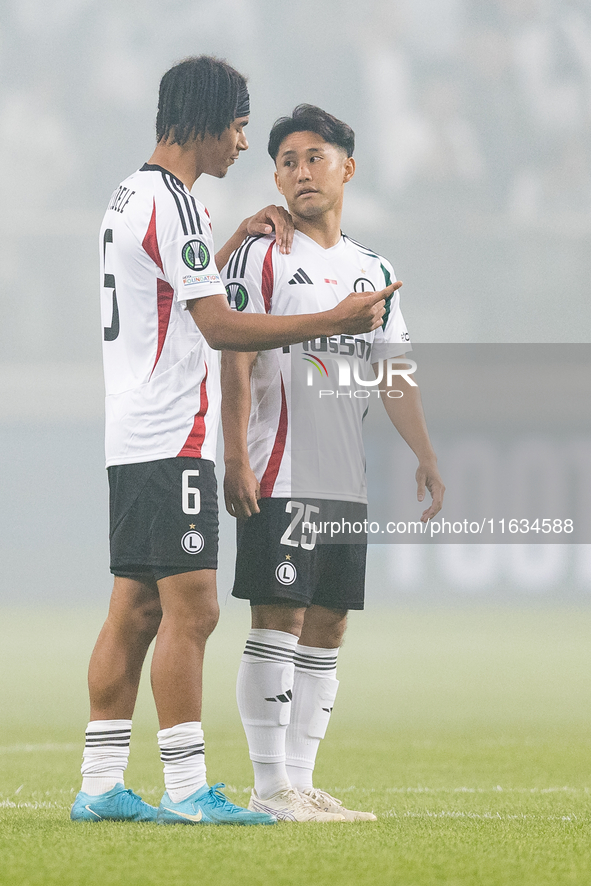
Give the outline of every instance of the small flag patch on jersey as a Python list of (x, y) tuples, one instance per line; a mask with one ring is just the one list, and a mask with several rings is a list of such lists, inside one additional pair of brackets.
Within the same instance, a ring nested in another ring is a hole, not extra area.
[(337, 280), (326, 278), (324, 278), (324, 282), (330, 284), (337, 285)]

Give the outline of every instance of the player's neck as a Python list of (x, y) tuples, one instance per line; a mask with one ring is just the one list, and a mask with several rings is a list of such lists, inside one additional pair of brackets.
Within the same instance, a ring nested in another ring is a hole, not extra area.
[(292, 213), (294, 221), (294, 225), (296, 229), (316, 242), (324, 249), (328, 249), (334, 246), (339, 242), (341, 235), (341, 215), (339, 211), (339, 214), (327, 213), (312, 219), (308, 219), (302, 218)]
[(194, 142), (185, 145), (181, 145), (161, 142), (157, 144), (153, 154), (148, 163), (160, 166), (175, 175), (190, 190), (202, 172), (199, 165), (196, 147)]

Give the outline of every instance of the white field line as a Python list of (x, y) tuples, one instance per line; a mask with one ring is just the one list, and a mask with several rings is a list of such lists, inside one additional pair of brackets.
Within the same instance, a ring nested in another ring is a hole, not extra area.
[(0, 746), (0, 754), (25, 753), (31, 753), (51, 751), (62, 751), (83, 750), (83, 741), (76, 743), (54, 743), (32, 744), (19, 744), (4, 746)]
[(71, 803), (67, 805), (63, 803), (54, 801), (33, 801), (29, 802), (23, 801), (15, 802), (5, 799), (0, 801), (0, 809), (21, 809), (21, 808), (34, 810), (45, 809), (69, 809), (72, 804)]
[(436, 819), (495, 821), (559, 821), (564, 822), (589, 821), (589, 815), (578, 815), (573, 813), (560, 815), (543, 815), (532, 813), (511, 814), (507, 813), (479, 813), (467, 811), (456, 811), (450, 810), (432, 811), (426, 810), (418, 812), (412, 811), (397, 812), (393, 810), (377, 813), (379, 818), (392, 818), (403, 819), (407, 818), (427, 820)]
[(497, 794), (501, 793), (514, 794), (546, 794), (557, 793), (577, 795), (586, 795), (591, 793), (591, 787), (578, 788), (569, 786), (532, 787), (510, 787), (504, 788), (498, 785), (488, 788), (476, 788), (464, 786), (456, 787), (444, 787), (432, 788), (425, 786), (389, 787), (380, 789), (372, 788), (358, 788), (354, 786), (334, 788), (334, 794), (338, 796), (349, 793), (364, 794), (420, 794), (435, 795), (439, 794), (450, 795), (463, 793), (476, 794)]

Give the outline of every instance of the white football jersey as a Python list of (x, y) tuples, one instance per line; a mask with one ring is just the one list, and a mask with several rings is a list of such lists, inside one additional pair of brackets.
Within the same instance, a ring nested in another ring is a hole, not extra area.
[[(399, 306), (398, 290), (389, 298), (383, 325), (371, 333), (327, 337), (257, 354), (251, 377), (252, 406), (248, 431), (248, 447), (251, 466), (259, 481), (262, 497), (302, 497), (361, 502), (367, 502), (362, 423), (371, 399), (376, 399), (376, 383), (370, 364), (401, 355), (410, 349), (410, 340)], [(231, 307), (239, 311), (291, 315), (329, 311), (353, 291), (381, 290), (396, 279), (391, 265), (383, 258), (343, 235), (334, 247), (327, 249), (296, 230), (290, 255), (280, 254), (273, 236), (248, 237), (234, 253), (222, 274)]]
[(106, 402), (106, 465), (142, 462), (187, 455), (214, 460), (221, 398), (218, 355), (210, 348), (185, 306), (188, 300), (225, 292), (215, 262), (210, 220), (206, 211), (177, 177), (158, 166), (147, 164), (122, 182), (111, 198), (100, 231), (101, 305)]

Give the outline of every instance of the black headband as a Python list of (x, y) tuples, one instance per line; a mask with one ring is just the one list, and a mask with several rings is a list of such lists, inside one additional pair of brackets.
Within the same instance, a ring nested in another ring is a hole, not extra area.
[(250, 102), (248, 90), (245, 84), (239, 88), (235, 113), (235, 118), (247, 116), (250, 114)]

